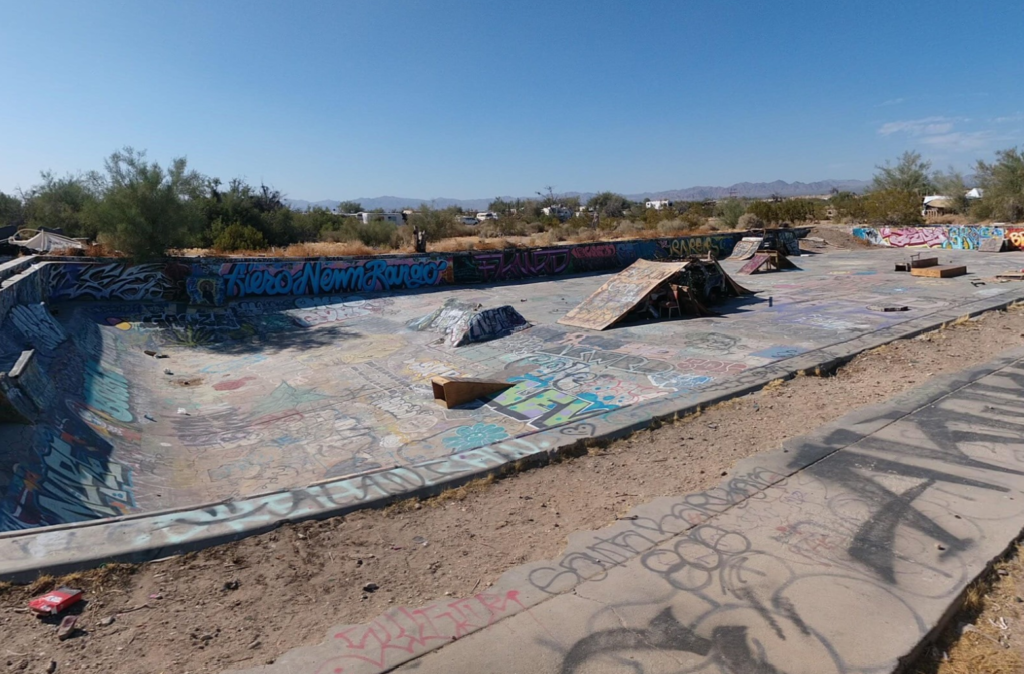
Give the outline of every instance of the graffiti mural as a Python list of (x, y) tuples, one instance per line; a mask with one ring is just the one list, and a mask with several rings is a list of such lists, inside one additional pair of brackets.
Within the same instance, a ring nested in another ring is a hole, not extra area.
[(383, 291), (419, 288), (438, 285), (445, 282), (445, 271), (451, 267), (451, 258), (415, 257), (411, 258), (385, 258), (322, 262), (224, 263), (219, 272), (225, 283), (225, 293), (228, 298), (260, 296), (317, 295), (327, 293)]
[(56, 300), (123, 300), (127, 301), (173, 299), (181, 289), (181, 285), (190, 271), (188, 266), (174, 262), (168, 263), (135, 265), (120, 263), (61, 263), (52, 267), (50, 282), (50, 298)]
[(8, 319), (22, 334), (29, 344), (38, 349), (53, 351), (68, 338), (63, 328), (53, 318), (42, 303), (35, 303), (24, 305), (17, 305), (12, 308)]
[(851, 231), (853, 235), (875, 245), (894, 247), (958, 249), (959, 250), (977, 250), (985, 239), (994, 238), (1002, 239), (1007, 235), (1002, 227), (972, 225), (958, 226), (930, 226), (895, 228), (883, 227), (854, 227)]
[[(128, 514), (135, 506), (132, 490), (131, 472), (125, 465), (109, 460), (110, 444), (98, 439), (89, 439), (90, 432), (76, 433), (44, 425), (41, 430), (37, 463), (14, 466), (14, 477), (0, 506), (0, 531), (21, 529)], [(67, 426), (74, 426), (70, 421), (64, 421)]]

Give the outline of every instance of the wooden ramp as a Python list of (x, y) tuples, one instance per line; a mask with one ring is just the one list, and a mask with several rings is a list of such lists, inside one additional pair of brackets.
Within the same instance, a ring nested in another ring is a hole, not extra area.
[(687, 261), (677, 262), (653, 262), (641, 259), (610, 279), (595, 292), (557, 322), (561, 324), (603, 331), (629, 313), (632, 309), (661, 284), (686, 268), (691, 263)]
[(996, 252), (994, 253), (1004, 252), (1006, 240), (1002, 237), (990, 237), (982, 241), (978, 249), (981, 252)]
[(733, 260), (747, 260), (755, 256), (761, 245), (763, 238), (759, 237), (744, 237), (735, 246), (731, 255), (728, 259)]
[(789, 260), (787, 256), (779, 251), (765, 251), (758, 253), (745, 264), (737, 273), (747, 275), (763, 272), (777, 271), (783, 269), (798, 269), (798, 267)]

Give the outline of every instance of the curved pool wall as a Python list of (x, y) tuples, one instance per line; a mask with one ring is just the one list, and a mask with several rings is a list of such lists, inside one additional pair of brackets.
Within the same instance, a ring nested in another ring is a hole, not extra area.
[[(148, 468), (164, 459), (157, 453), (139, 450), (148, 393), (136, 377), (153, 368), (141, 349), (129, 348), (110, 326), (81, 318), (78, 302), (132, 302), (173, 306), (180, 312), (201, 312), (243, 300), (423, 289), (432, 287), (498, 283), (621, 269), (639, 259), (667, 259), (711, 253), (727, 257), (744, 232), (711, 235), (579, 244), (541, 248), (474, 251), (453, 253), (305, 259), (255, 258), (174, 258), (155, 263), (133, 265), (122, 260), (36, 256), (19, 258), (0, 265), (0, 430), (9, 449), (0, 454), (0, 532), (131, 515), (151, 508), (136, 501), (136, 485), (151, 479)], [(785, 242), (792, 248), (807, 229), (784, 230)], [(146, 485), (146, 493), (176, 485)]]

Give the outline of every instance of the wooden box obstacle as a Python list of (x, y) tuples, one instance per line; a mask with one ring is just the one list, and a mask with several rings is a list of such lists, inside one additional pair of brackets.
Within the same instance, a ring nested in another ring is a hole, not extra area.
[(910, 273), (914, 276), (933, 278), (948, 278), (967, 274), (967, 270), (966, 266), (958, 265), (941, 265), (939, 266), (932, 266), (921, 268), (912, 268)]

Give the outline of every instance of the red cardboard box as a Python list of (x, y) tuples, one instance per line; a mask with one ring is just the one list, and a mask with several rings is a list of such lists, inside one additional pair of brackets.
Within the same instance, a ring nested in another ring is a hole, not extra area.
[(57, 615), (76, 603), (82, 598), (82, 591), (65, 587), (62, 587), (34, 599), (30, 601), (28, 606), (35, 614), (43, 616), (48, 615)]

